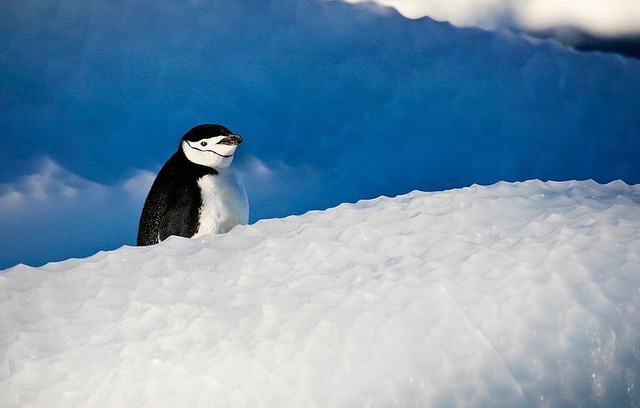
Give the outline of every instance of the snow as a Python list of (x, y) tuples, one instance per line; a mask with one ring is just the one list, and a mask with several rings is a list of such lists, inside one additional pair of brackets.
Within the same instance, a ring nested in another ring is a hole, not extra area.
[(135, 243), (136, 229), (143, 203), (156, 174), (148, 171), (139, 171), (129, 178), (114, 185), (106, 185), (87, 180), (62, 168), (47, 158), (35, 174), (23, 177), (19, 183), (0, 185), (0, 227), (2, 232), (0, 240), (0, 268), (4, 269), (19, 263), (43, 264), (50, 260), (62, 260), (74, 256), (87, 256), (95, 253), (100, 249), (118, 248), (126, 242)]
[(414, 406), (445, 407), (468, 406), (517, 407), (638, 406), (640, 391), (640, 186), (617, 181), (604, 185), (592, 181), (544, 182), (534, 180), (518, 183), (500, 183), (439, 192), (413, 192), (393, 198), (385, 197), (238, 227), (223, 235), (188, 239), (173, 237), (155, 247), (128, 247), (36, 268), (20, 265), (0, 273), (0, 403), (4, 407), (163, 407), (178, 406), (293, 407)]
[[(180, 6), (166, 1), (75, 2), (26, 0), (6, 3), (0, 16), (0, 138), (0, 268), (94, 253), (99, 249), (122, 248), (36, 268), (19, 265), (0, 273), (0, 407), (249, 406), (253, 407), (458, 406), (637, 407), (640, 395), (640, 191), (640, 61), (615, 55), (576, 52), (549, 41), (538, 41), (512, 33), (462, 29), (426, 18), (413, 21), (374, 4), (354, 5), (320, 0), (224, 1), (193, 1)], [(169, 240), (151, 248), (120, 247), (133, 242), (141, 205), (157, 170), (175, 150), (180, 137), (195, 124), (222, 123), (245, 137), (235, 162), (251, 200), (252, 223), (219, 236)], [(414, 192), (391, 199), (384, 197), (312, 212), (349, 201), (403, 193), (416, 189), (441, 192)], [(493, 183), (499, 180), (591, 179), (596, 181)]]
[[(508, 28), (517, 28), (531, 30), (540, 30), (558, 27), (575, 27), (602, 36), (613, 36), (636, 35), (640, 33), (640, 4), (634, 0), (566, 0), (561, 2), (550, 0), (452, 0), (446, 2), (435, 0), (373, 0), (378, 3), (395, 8), (404, 15), (411, 18), (427, 16), (442, 21), (449, 21), (459, 26), (473, 26), (487, 29)], [(351, 2), (359, 2), (371, 0), (345, 0)]]

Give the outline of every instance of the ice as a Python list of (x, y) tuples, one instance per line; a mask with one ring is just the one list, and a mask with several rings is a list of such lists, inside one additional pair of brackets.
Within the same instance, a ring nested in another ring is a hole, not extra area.
[(239, 227), (224, 235), (189, 239), (173, 237), (155, 247), (129, 247), (35, 268), (22, 265), (0, 272), (0, 405), (4, 407), (221, 406), (301, 407), (474, 406), (514, 407), (637, 406), (640, 393), (640, 186), (616, 182), (604, 185), (593, 182), (543, 182), (535, 180), (428, 193), (417, 191), (393, 198), (383, 197)]
[[(137, 220), (148, 188), (140, 182), (139, 172), (153, 176), (176, 149), (179, 137), (198, 123), (221, 123), (246, 138), (233, 163), (240, 172), (250, 200), (250, 221), (299, 214), (382, 195), (393, 196), (414, 190), (435, 191), (500, 181), (593, 179), (603, 184), (619, 178), (630, 184), (640, 183), (640, 61), (611, 54), (577, 52), (550, 41), (539, 41), (507, 31), (490, 32), (456, 27), (426, 18), (413, 21), (380, 6), (319, 0), (225, 1), (192, 1), (178, 7), (174, 2), (129, 0), (96, 3), (60, 0), (7, 2), (0, 16), (0, 139), (0, 224), (8, 233), (0, 235), (0, 269), (23, 263), (38, 265), (134, 243)], [(69, 187), (72, 178), (83, 183), (71, 186), (76, 198), (47, 189), (47, 183)], [(43, 180), (49, 162), (62, 170)], [(123, 185), (134, 179), (139, 191), (123, 190)], [(35, 180), (41, 190), (29, 189)]]

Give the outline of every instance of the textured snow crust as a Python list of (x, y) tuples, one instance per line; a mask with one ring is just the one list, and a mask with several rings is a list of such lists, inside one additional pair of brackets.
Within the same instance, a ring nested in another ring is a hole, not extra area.
[(172, 238), (154, 247), (129, 247), (35, 268), (20, 265), (0, 273), (0, 406), (5, 407), (208, 407), (212, 406), (297, 407), (616, 406), (639, 406), (640, 392), (640, 185), (529, 181), (430, 193), (414, 192), (394, 198), (380, 198), (293, 217), (260, 221), (253, 225), (238, 227), (225, 235), (194, 239)]

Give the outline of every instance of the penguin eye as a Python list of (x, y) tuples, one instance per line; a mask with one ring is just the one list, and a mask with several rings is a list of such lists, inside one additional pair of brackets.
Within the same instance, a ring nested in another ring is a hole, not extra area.
[(200, 145), (204, 147), (207, 146), (207, 142), (205, 141), (203, 141), (199, 144), (202, 144)]

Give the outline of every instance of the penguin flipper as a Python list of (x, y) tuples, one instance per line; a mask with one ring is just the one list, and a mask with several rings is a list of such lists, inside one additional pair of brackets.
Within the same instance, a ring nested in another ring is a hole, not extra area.
[(191, 219), (191, 209), (186, 206), (173, 206), (168, 208), (161, 220), (158, 230), (158, 237), (160, 242), (172, 235), (175, 235), (190, 238), (195, 234), (195, 228), (194, 223)]

